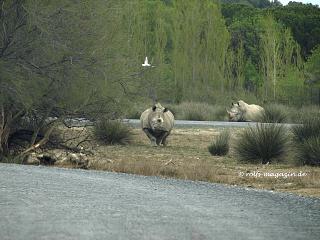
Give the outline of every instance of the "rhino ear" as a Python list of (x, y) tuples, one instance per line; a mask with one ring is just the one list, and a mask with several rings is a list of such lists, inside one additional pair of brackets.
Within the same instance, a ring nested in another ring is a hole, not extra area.
[(240, 106), (239, 101), (237, 102), (238, 106)]
[(156, 110), (156, 106), (154, 105), (152, 108), (153, 112), (154, 111)]
[(234, 105), (233, 101), (231, 105), (234, 106)]
[(164, 108), (163, 112), (167, 112), (169, 110), (166, 108)]

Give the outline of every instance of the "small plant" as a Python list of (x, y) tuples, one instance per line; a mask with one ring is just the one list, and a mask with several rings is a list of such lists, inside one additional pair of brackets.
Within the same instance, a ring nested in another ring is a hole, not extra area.
[(288, 140), (285, 128), (283, 126), (274, 124), (270, 125), (264, 124), (257, 124), (257, 127), (250, 127), (242, 132), (235, 148), (236, 151), (239, 155), (241, 161), (253, 163), (260, 163), (265, 164), (269, 162), (274, 158), (278, 158), (282, 156), (286, 151)]
[(318, 106), (305, 106), (299, 109), (297, 108), (292, 109), (289, 112), (291, 122), (296, 123), (303, 123), (307, 121), (309, 120), (307, 119), (320, 119), (320, 107)]
[(307, 139), (297, 146), (298, 154), (298, 158), (303, 165), (320, 166), (320, 136), (315, 137), (315, 136), (312, 137)]
[(208, 149), (211, 154), (211, 155), (215, 155), (222, 156), (227, 154), (229, 150), (229, 143), (230, 135), (228, 131), (224, 131), (209, 145)]
[(292, 129), (294, 136), (295, 141), (298, 143), (302, 143), (303, 141), (308, 139), (312, 137), (320, 136), (320, 118), (314, 117), (310, 117), (312, 118), (307, 118), (303, 120), (303, 124), (294, 126)]
[(294, 126), (292, 129), (294, 136), (294, 140), (296, 144), (297, 154), (299, 162), (303, 164), (303, 165), (307, 165), (320, 166), (320, 118), (313, 117), (311, 118), (305, 119), (303, 124)]
[(107, 144), (127, 144), (131, 141), (132, 135), (131, 129), (128, 126), (117, 120), (102, 119), (97, 122), (94, 127), (94, 134), (98, 140), (99, 140)]
[(261, 116), (261, 120), (259, 121), (266, 123), (283, 123), (287, 121), (287, 116), (285, 107), (278, 105), (273, 104), (265, 107), (264, 110), (263, 114)]

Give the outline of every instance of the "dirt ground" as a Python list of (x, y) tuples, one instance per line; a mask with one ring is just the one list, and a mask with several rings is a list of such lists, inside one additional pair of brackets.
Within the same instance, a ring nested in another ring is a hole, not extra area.
[[(88, 169), (92, 169), (146, 175), (151, 175), (184, 179), (206, 181), (210, 182), (227, 184), (285, 192), (289, 192), (305, 196), (311, 196), (320, 197), (320, 168), (315, 167), (297, 166), (292, 162), (293, 156), (285, 156), (283, 163), (274, 163), (266, 165), (259, 164), (259, 165), (239, 163), (233, 151), (233, 147), (237, 134), (242, 129), (231, 129), (231, 148), (228, 155), (223, 157), (211, 156), (207, 149), (209, 145), (215, 137), (219, 135), (220, 129), (206, 128), (208, 129), (174, 129), (168, 139), (168, 146), (164, 147), (152, 147), (148, 139), (140, 129), (133, 129), (133, 138), (131, 143), (127, 145), (119, 145), (107, 146), (97, 142), (90, 142), (93, 155), (88, 155)], [(79, 127), (78, 131), (82, 131)]]

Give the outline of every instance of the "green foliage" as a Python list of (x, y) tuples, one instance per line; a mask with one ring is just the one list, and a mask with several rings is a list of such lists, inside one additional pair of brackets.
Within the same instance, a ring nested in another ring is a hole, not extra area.
[(298, 145), (297, 146), (298, 159), (303, 165), (320, 166), (320, 136), (318, 135), (319, 136), (314, 136), (307, 139)]
[(212, 154), (210, 155), (215, 155), (222, 156), (227, 154), (229, 150), (229, 144), (230, 134), (228, 131), (224, 131), (219, 134), (219, 135), (208, 147), (208, 151)]
[(224, 23), (218, 4), (208, 0), (200, 1), (195, 0), (185, 1), (178, 0), (174, 2), (173, 21), (173, 34), (172, 38), (173, 44), (172, 59), (173, 73), (176, 92), (175, 94), (177, 102), (188, 100), (202, 101), (212, 95), (213, 89), (218, 88), (222, 91), (226, 88), (224, 79), (225, 69), (225, 62), (227, 55), (229, 40), (229, 34)]
[(171, 110), (172, 109), (175, 114), (175, 118), (178, 119), (187, 120), (208, 121), (213, 121), (224, 120), (226, 117), (226, 111), (224, 107), (222, 106), (215, 105), (211, 105), (206, 103), (192, 102), (184, 102), (178, 105), (170, 105), (167, 107)]
[(318, 45), (312, 52), (311, 56), (308, 58), (306, 63), (305, 64), (305, 70), (307, 77), (307, 84), (308, 84), (312, 87), (320, 89), (320, 45)]
[(246, 129), (241, 133), (235, 147), (236, 153), (240, 156), (240, 161), (253, 163), (257, 163), (261, 162), (263, 164), (270, 162), (275, 158), (279, 158), (285, 154), (288, 141), (286, 130), (283, 126), (274, 124), (270, 125), (264, 124), (257, 124), (257, 126)]
[(320, 108), (319, 106), (311, 105), (309, 106), (304, 106), (300, 108), (297, 108), (291, 107), (289, 112), (289, 116), (290, 122), (295, 123), (300, 123), (302, 124), (307, 121), (311, 121), (307, 119), (320, 119)]
[(276, 104), (271, 104), (264, 107), (264, 111), (261, 117), (261, 120), (259, 121), (266, 123), (284, 123), (287, 121), (288, 117), (286, 112), (287, 108), (282, 105)]
[[(60, 120), (70, 117), (85, 117), (95, 119), (100, 115), (106, 114), (113, 119), (125, 112), (134, 102), (147, 100), (175, 103), (192, 101), (213, 103), (225, 107), (234, 99), (248, 99), (253, 102), (272, 99), (292, 103), (303, 103), (309, 101), (309, 89), (304, 86), (300, 50), (306, 59), (311, 50), (319, 44), (319, 8), (314, 6), (292, 3), (284, 7), (275, 7), (277, 3), (269, 3), (265, 0), (248, 0), (236, 1), (242, 4), (230, 4), (233, 0), (221, 5), (218, 0), (141, 0), (137, 1), (123, 0), (72, 1), (67, 3), (63, 0), (51, 1), (21, 0), (17, 1), (2, 1), (0, 19), (0, 106), (1, 112), (0, 121), (0, 155), (8, 152), (8, 137), (21, 118), (30, 113), (35, 114), (39, 120), (35, 129), (42, 129), (47, 117), (56, 117)], [(191, 119), (216, 120), (223, 120), (225, 115), (224, 107), (208, 107), (209, 110), (196, 110), (176, 106), (177, 115)], [(319, 48), (315, 50), (305, 66), (308, 83), (314, 90), (318, 90)], [(145, 68), (140, 65), (146, 56), (155, 67)], [(138, 117), (138, 110), (131, 116)], [(294, 89), (302, 89), (299, 93)], [(269, 6), (274, 8), (263, 9)]]
[[(60, 120), (68, 117), (87, 116), (88, 111), (102, 114), (110, 111), (109, 106), (120, 102), (123, 91), (123, 84), (119, 79), (123, 80), (132, 74), (130, 66), (126, 67), (126, 72), (121, 65), (129, 65), (125, 53), (127, 55), (125, 33), (119, 30), (123, 28), (122, 14), (112, 9), (120, 9), (117, 1), (72, 2), (68, 4), (61, 0), (50, 2), (46, 1), (22, 0), (20, 1), (4, 1), (1, 8), (0, 23), (2, 27), (0, 31), (0, 69), (1, 73), (0, 84), (0, 106), (1, 112), (0, 145), (0, 156), (9, 152), (8, 136), (16, 126), (20, 119), (31, 113), (35, 115), (38, 120), (34, 122), (36, 131), (45, 128), (47, 117), (56, 117)], [(33, 136), (29, 145), (35, 144)]]
[(204, 103), (185, 102), (180, 105), (180, 109), (182, 110), (182, 115), (181, 119), (190, 120), (204, 121), (204, 120), (208, 119), (209, 114), (208, 113), (210, 108), (208, 104)]
[(120, 121), (117, 120), (101, 119), (94, 125), (94, 134), (97, 140), (98, 140), (106, 144), (129, 144), (132, 138), (132, 133), (130, 128), (126, 125)]
[(245, 85), (244, 88), (252, 92), (253, 92), (257, 93), (258, 89), (262, 86), (262, 79), (257, 70), (255, 66), (249, 58), (245, 66), (244, 75), (245, 80), (244, 85)]
[(292, 129), (293, 132), (295, 137), (295, 141), (299, 143), (301, 143), (310, 138), (320, 136), (320, 118), (318, 117), (311, 116), (311, 117), (306, 116), (302, 123), (302, 124), (294, 126)]
[(301, 47), (301, 52), (302, 56), (306, 59), (307, 57), (316, 46), (320, 44), (320, 8), (314, 5), (309, 4), (305, 4), (299, 3), (292, 1), (287, 6), (275, 8), (271, 10), (276, 19), (291, 29), (295, 40), (298, 42)]
[(222, 3), (235, 4), (241, 4), (253, 7), (260, 8), (265, 8), (270, 7), (274, 4), (276, 5), (280, 3), (277, 1), (276, 1), (273, 3), (268, 0), (235, 0), (222, 0)]
[(320, 116), (315, 116), (311, 117), (306, 117), (303, 122), (303, 124), (294, 126), (292, 129), (294, 135), (294, 139), (298, 158), (299, 162), (304, 165), (313, 165), (320, 166)]

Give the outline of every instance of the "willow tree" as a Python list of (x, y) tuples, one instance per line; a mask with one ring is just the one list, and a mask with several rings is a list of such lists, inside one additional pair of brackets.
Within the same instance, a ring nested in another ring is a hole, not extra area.
[(172, 62), (176, 88), (179, 98), (199, 99), (203, 98), (207, 99), (214, 91), (219, 91), (223, 92), (225, 89), (224, 72), (225, 68), (225, 62), (229, 40), (229, 36), (224, 23), (218, 4), (208, 0), (202, 1), (193, 0), (189, 1), (175, 0), (173, 6), (174, 10), (173, 53)]
[[(170, 85), (169, 77), (170, 67), (168, 60), (168, 54), (166, 50), (169, 36), (169, 27), (168, 23), (170, 18), (169, 9), (162, 1), (158, 0), (154, 1), (146, 0), (140, 0), (136, 1), (128, 1), (129, 10), (127, 18), (128, 24), (128, 41), (129, 45), (128, 52), (137, 69), (140, 73), (134, 85), (133, 95), (150, 98), (154, 101), (160, 99), (165, 99), (167, 94), (166, 95), (168, 89), (172, 89), (168, 84)], [(141, 63), (145, 60), (146, 56), (153, 67), (141, 67)]]
[(260, 64), (261, 70), (264, 77), (264, 86), (265, 98), (269, 99), (272, 95), (272, 100), (276, 100), (278, 93), (279, 84), (281, 80), (285, 81), (289, 72), (296, 71), (296, 75), (300, 73), (298, 68), (301, 63), (300, 53), (299, 45), (292, 39), (291, 31), (283, 26), (279, 23), (275, 21), (272, 15), (268, 13), (264, 17), (260, 19)]

